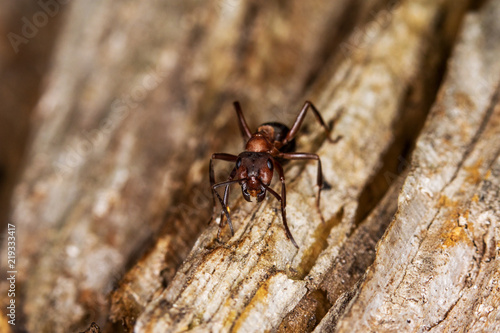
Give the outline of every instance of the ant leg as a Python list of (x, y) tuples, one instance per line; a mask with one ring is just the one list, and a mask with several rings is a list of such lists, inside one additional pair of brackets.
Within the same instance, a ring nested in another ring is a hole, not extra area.
[(245, 142), (249, 140), (251, 138), (252, 134), (247, 124), (243, 114), (242, 109), (239, 102), (235, 101), (233, 104), (238, 117), (240, 130), (242, 135)]
[(321, 161), (318, 155), (317, 154), (309, 153), (301, 153), (297, 152), (299, 153), (282, 153), (277, 156), (284, 159), (295, 160), (317, 160), (318, 162), (317, 179), (318, 193), (317, 200), (316, 204), (319, 210), (320, 204), (320, 196), (323, 185), (323, 179)]
[[(229, 208), (228, 207), (228, 201), (229, 191), (230, 189), (229, 184), (225, 186), (225, 188), (223, 197), (223, 201), (222, 203), (223, 207)], [(233, 180), (236, 174), (237, 169), (235, 166), (232, 171), (229, 177), (228, 176), (228, 181), (229, 181)], [(221, 228), (224, 227), (224, 211), (221, 212), (220, 220), (220, 224)]]
[(323, 128), (324, 128), (327, 134), (327, 139), (331, 142), (337, 142), (340, 137), (333, 140), (330, 137), (332, 131), (336, 121), (338, 120), (338, 117), (333, 120), (332, 129), (329, 129), (320, 114), (316, 107), (310, 101), (306, 101), (304, 105), (298, 115), (295, 121), (287, 135), (283, 141), (283, 145), (290, 141), (294, 138), (301, 126), (306, 114), (308, 109), (310, 108)]
[[(237, 179), (235, 180), (230, 180), (212, 185), (211, 187), (214, 195), (216, 195), (219, 200), (221, 204), (223, 213), (226, 217), (231, 231), (232, 235), (234, 235), (234, 231), (232, 223), (230, 217), (229, 212), (227, 209), (226, 205), (224, 205), (224, 201), (216, 190), (216, 188), (220, 187), (221, 186), (226, 186), (226, 188), (230, 185), (237, 182), (241, 181), (241, 179)], [(223, 226), (222, 220), (221, 222), (218, 234), (219, 239), (220, 231), (224, 225)]]
[[(232, 162), (236, 161), (238, 157), (234, 155), (230, 154), (222, 153), (216, 153), (214, 154), (213, 154), (210, 160), (209, 167), (209, 173), (210, 183), (211, 187), (213, 187), (215, 183), (215, 178), (213, 164), (213, 160), (216, 159)], [(213, 213), (209, 223), (213, 220), (213, 216), (215, 215), (216, 211), (216, 203), (215, 192), (212, 191), (213, 203)]]
[(299, 248), (290, 231), (287, 223), (286, 212), (286, 192), (285, 179), (283, 169), (281, 165), (273, 158), (272, 160), (275, 168), (278, 172), (282, 185), (281, 196), (268, 186), (263, 184), (266, 189), (281, 203), (281, 211), (283, 223), (287, 237), (298, 250)]

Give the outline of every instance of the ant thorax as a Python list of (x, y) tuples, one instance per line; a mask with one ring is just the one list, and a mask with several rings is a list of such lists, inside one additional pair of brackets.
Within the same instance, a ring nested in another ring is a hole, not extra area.
[(246, 151), (251, 152), (267, 152), (271, 151), (274, 147), (273, 145), (263, 132), (259, 132), (255, 134), (247, 141), (247, 143), (245, 149)]

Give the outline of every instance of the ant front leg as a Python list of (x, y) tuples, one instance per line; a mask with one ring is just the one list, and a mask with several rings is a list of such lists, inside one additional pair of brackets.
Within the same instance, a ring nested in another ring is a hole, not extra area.
[(241, 179), (240, 179), (233, 180), (235, 179), (215, 184), (212, 187), (212, 192), (216, 195), (220, 202), (222, 207), (221, 220), (220, 224), (219, 225), (219, 230), (217, 236), (218, 239), (220, 239), (220, 232), (223, 227), (224, 227), (223, 218), (224, 214), (226, 216), (231, 232), (232, 235), (234, 235), (234, 231), (232, 223), (230, 217), (227, 205), (227, 197), (226, 200), (226, 204), (225, 202), (220, 196), (216, 190), (216, 188), (220, 187), (221, 186), (226, 186), (226, 192), (230, 184), (232, 184), (241, 181)]
[(264, 185), (267, 190), (281, 203), (281, 211), (283, 223), (287, 237), (298, 250), (299, 248), (290, 231), (287, 223), (286, 212), (286, 192), (285, 179), (283, 169), (281, 165), (273, 158), (272, 160), (275, 168), (278, 172), (282, 185), (281, 196), (268, 186)]
[(307, 112), (310, 108), (313, 112), (316, 118), (321, 125), (326, 131), (328, 140), (333, 143), (337, 142), (340, 137), (333, 140), (330, 137), (332, 131), (336, 121), (338, 117), (333, 120), (332, 129), (329, 129), (318, 110), (310, 101), (306, 101), (290, 130), (283, 141), (283, 145), (284, 145), (293, 139), (297, 133), (301, 126)]
[(309, 153), (303, 153), (297, 152), (299, 153), (282, 153), (277, 156), (284, 159), (293, 160), (317, 160), (318, 162), (317, 179), (318, 193), (316, 205), (319, 211), (320, 203), (320, 196), (323, 185), (323, 179), (321, 161), (318, 155), (317, 154)]
[[(234, 162), (239, 158), (236, 156), (231, 154), (221, 153), (215, 153), (210, 160), (209, 167), (209, 172), (210, 184), (212, 192), (213, 202), (213, 212), (212, 217), (209, 223), (213, 220), (213, 216), (215, 215), (216, 211), (216, 195), (220, 197), (216, 191), (214, 187), (215, 183), (215, 178), (213, 166), (213, 160), (216, 159), (232, 162)], [(228, 192), (229, 184), (227, 184), (224, 193), (224, 200), (221, 199), (220, 201), (223, 206), (223, 211), (221, 214), (221, 227), (223, 227), (223, 221), (222, 217), (224, 216), (224, 209), (228, 210), (227, 209), (227, 204)], [(237, 169), (233, 169), (228, 179), (230, 182), (234, 177)]]

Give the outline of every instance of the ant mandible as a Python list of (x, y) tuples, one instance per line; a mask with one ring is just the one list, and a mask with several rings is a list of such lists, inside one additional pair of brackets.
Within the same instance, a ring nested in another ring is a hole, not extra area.
[[(318, 160), (317, 178), (318, 194), (316, 204), (319, 210), (320, 196), (323, 182), (321, 162), (318, 155), (311, 153), (295, 152), (295, 137), (303, 121), (308, 110), (312, 110), (318, 121), (327, 133), (327, 137), (330, 142), (336, 142), (340, 137), (334, 140), (329, 137), (331, 131), (325, 123), (316, 107), (311, 102), (306, 101), (291, 128), (277, 122), (268, 122), (259, 126), (256, 132), (252, 134), (245, 120), (240, 104), (237, 100), (233, 103), (239, 122), (239, 126), (243, 137), (246, 142), (245, 150), (237, 156), (225, 153), (214, 153), (211, 158), (209, 166), (209, 174), (213, 198), (214, 214), (216, 207), (215, 195), (219, 199), (222, 209), (218, 234), (219, 239), (221, 229), (225, 226), (223, 217), (226, 216), (232, 235), (234, 235), (234, 231), (227, 205), (230, 185), (236, 183), (240, 184), (244, 199), (250, 202), (252, 197), (256, 197), (258, 202), (263, 201), (268, 190), (281, 204), (281, 214), (287, 237), (297, 249), (297, 244), (288, 228), (286, 216), (286, 190), (284, 173), (280, 161), (289, 160)], [(229, 176), (227, 181), (215, 183), (213, 164), (214, 159), (222, 160), (236, 163)], [(281, 183), (281, 196), (270, 187), (274, 169), (277, 170)], [(216, 189), (225, 185), (223, 199), (219, 194)], [(332, 130), (336, 120), (335, 118), (332, 125)]]

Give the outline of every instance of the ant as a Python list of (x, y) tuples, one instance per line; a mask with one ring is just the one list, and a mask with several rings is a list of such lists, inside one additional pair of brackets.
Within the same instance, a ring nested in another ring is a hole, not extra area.
[[(302, 124), (308, 109), (312, 110), (318, 121), (324, 129), (330, 142), (335, 143), (342, 137), (338, 136), (334, 141), (330, 137), (331, 131), (325, 123), (316, 107), (311, 102), (306, 101), (291, 128), (277, 122), (271, 122), (265, 123), (258, 127), (256, 132), (252, 134), (243, 115), (242, 109), (238, 101), (233, 103), (239, 122), (239, 128), (246, 143), (245, 150), (237, 156), (225, 153), (214, 153), (210, 159), (209, 174), (215, 214), (216, 204), (215, 195), (219, 199), (222, 209), (218, 234), (219, 239), (221, 229), (225, 226), (223, 217), (226, 216), (232, 235), (234, 235), (233, 227), (229, 213), (228, 202), (229, 188), (231, 184), (237, 183), (241, 186), (243, 197), (250, 202), (252, 197), (256, 197), (258, 202), (263, 201), (266, 195), (266, 191), (270, 192), (281, 204), (281, 214), (287, 237), (297, 249), (299, 248), (288, 227), (286, 216), (286, 192), (285, 179), (282, 164), (288, 160), (314, 160), (318, 161), (317, 179), (318, 193), (316, 204), (319, 210), (320, 197), (323, 181), (321, 162), (318, 155), (311, 153), (295, 152), (295, 137)], [(215, 183), (213, 164), (214, 159), (232, 162), (236, 163), (229, 176), (227, 181)], [(276, 169), (281, 182), (281, 196), (270, 187), (274, 169)], [(215, 189), (225, 186), (223, 199)], [(332, 130), (337, 119), (332, 122)]]

